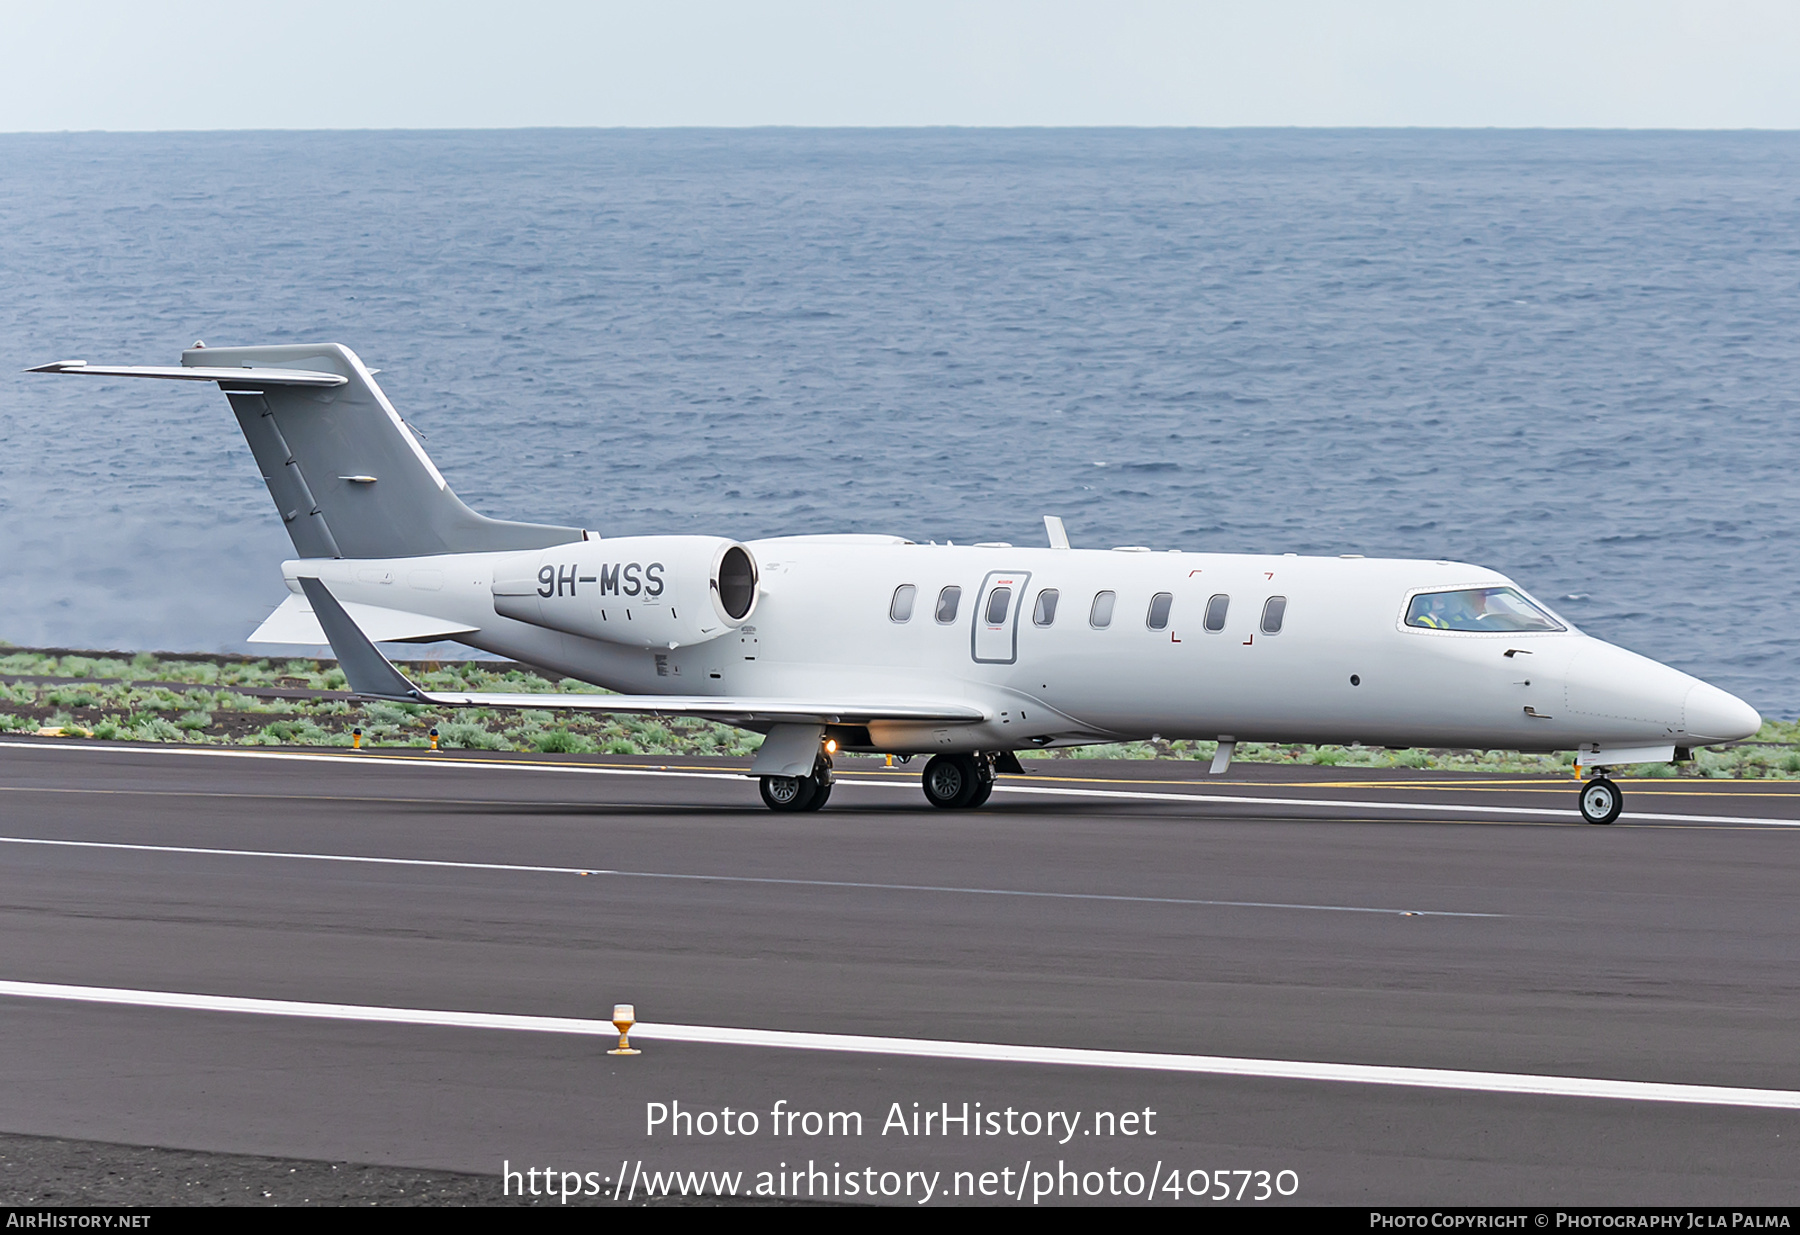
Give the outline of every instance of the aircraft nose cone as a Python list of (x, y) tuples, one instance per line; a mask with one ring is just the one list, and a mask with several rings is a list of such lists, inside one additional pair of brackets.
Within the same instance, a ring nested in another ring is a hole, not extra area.
[(1701, 682), (1695, 684), (1687, 694), (1684, 706), (1684, 730), (1692, 737), (1706, 741), (1729, 741), (1745, 739), (1755, 734), (1762, 727), (1762, 718), (1755, 709), (1737, 697), (1707, 683)]

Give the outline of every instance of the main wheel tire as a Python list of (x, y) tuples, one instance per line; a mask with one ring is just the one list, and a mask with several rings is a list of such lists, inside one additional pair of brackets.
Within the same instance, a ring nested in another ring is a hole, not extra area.
[(1579, 795), (1579, 809), (1584, 820), (1589, 824), (1604, 825), (1613, 823), (1622, 812), (1623, 794), (1615, 783), (1604, 777), (1597, 777), (1584, 784)]
[(973, 796), (965, 805), (965, 809), (974, 809), (984, 805), (992, 793), (994, 786), (994, 780), (990, 777), (980, 777), (978, 781), (977, 789)]
[(814, 789), (810, 801), (801, 809), (809, 811), (817, 811), (825, 805), (831, 795), (832, 783), (828, 781), (821, 783), (816, 777), (809, 780)]
[(922, 785), (928, 801), (935, 807), (946, 809), (964, 809), (978, 792), (981, 782), (974, 758), (968, 755), (936, 755), (928, 762), (922, 774)]
[(817, 782), (811, 777), (762, 776), (759, 782), (759, 788), (763, 800), (770, 809), (778, 811), (804, 811), (813, 808), (812, 803), (818, 792)]

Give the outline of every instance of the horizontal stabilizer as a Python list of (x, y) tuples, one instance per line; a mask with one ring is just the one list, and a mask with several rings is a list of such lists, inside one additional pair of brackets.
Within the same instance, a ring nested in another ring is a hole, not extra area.
[[(450, 638), (473, 632), (480, 628), (438, 617), (371, 605), (349, 602), (343, 606), (357, 626), (370, 640), (378, 642), (417, 641)], [(250, 643), (266, 643), (318, 645), (330, 643), (306, 596), (291, 595), (248, 637)]]
[(209, 381), (289, 386), (334, 387), (346, 385), (349, 379), (339, 374), (310, 370), (243, 366), (233, 367), (143, 366), (121, 365), (90, 365), (83, 361), (63, 361), (28, 368), (25, 372), (62, 373), (80, 373), (102, 376), (152, 378), (170, 380)]
[(411, 683), (379, 650), (320, 579), (302, 576), (300, 583), (354, 693), (371, 697), (415, 700), (447, 707), (488, 707), (584, 710), (609, 713), (697, 716), (733, 724), (808, 722), (823, 724), (865, 724), (872, 721), (977, 722), (987, 719), (985, 710), (967, 704), (920, 700), (885, 700), (842, 698), (626, 695), (613, 694), (428, 692)]

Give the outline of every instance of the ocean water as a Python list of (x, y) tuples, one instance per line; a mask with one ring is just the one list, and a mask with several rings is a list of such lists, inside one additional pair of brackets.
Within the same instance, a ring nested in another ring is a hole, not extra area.
[(572, 522), (615, 533), (885, 531), (920, 539), (1042, 541), (1041, 514), (1061, 514), (1077, 545), (1465, 558), (1506, 571), (1591, 632), (1700, 675), (1785, 718), (1800, 708), (1800, 134), (1357, 131), (554, 131), (0, 136), (0, 639), (42, 645), (231, 651), (284, 595), (276, 564), (292, 552), (223, 398), (210, 387), (17, 374), (50, 359), (172, 364), (184, 346), (336, 339), (362, 354), (464, 500), (493, 516)]

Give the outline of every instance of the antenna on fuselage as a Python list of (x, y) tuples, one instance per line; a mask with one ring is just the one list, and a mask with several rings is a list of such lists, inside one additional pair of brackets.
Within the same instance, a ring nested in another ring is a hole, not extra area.
[(1043, 518), (1050, 548), (1066, 550), (1071, 548), (1070, 542), (1062, 518), (1046, 514)]

